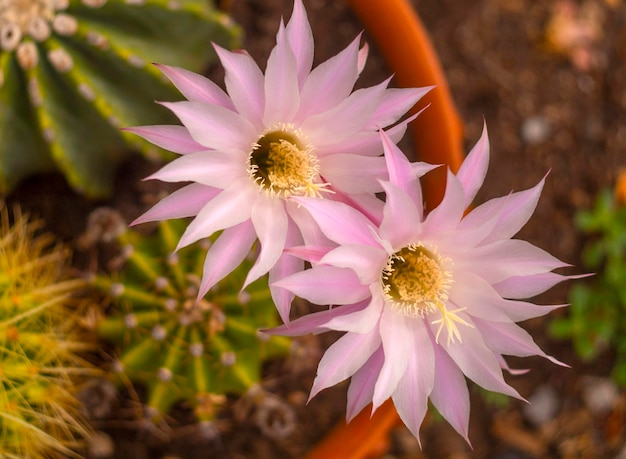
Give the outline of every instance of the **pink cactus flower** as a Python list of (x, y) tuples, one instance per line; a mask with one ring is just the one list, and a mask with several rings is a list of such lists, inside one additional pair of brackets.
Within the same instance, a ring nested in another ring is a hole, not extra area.
[[(388, 134), (396, 142), (402, 137), (410, 119), (397, 122), (430, 88), (389, 89), (387, 80), (375, 86), (352, 91), (365, 62), (368, 47), (359, 48), (360, 36), (340, 53), (312, 69), (313, 40), (310, 26), (301, 0), (295, 0), (293, 14), (286, 26), (281, 22), (277, 35), (277, 43), (271, 52), (264, 74), (246, 52), (233, 52), (214, 46), (225, 71), (226, 92), (206, 78), (182, 69), (159, 65), (160, 69), (186, 97), (186, 101), (162, 103), (180, 119), (182, 126), (146, 126), (127, 129), (157, 145), (182, 155), (148, 178), (171, 182), (192, 182), (164, 199), (133, 223), (195, 216), (180, 240), (179, 248), (222, 231), (208, 252), (199, 297), (239, 265), (257, 240), (261, 250), (247, 278), (246, 285), (269, 271), (270, 281), (304, 269), (303, 261), (282, 254), (285, 247), (317, 242), (323, 238), (306, 212), (288, 198), (298, 196), (345, 201), (374, 216), (381, 211), (381, 204), (374, 194), (381, 191), (379, 179), (388, 180), (378, 128), (389, 127)], [(287, 321), (292, 293), (272, 287), (273, 298), (283, 319)]]
[(417, 438), (429, 399), (443, 416), (468, 442), (469, 398), (464, 375), (485, 389), (520, 398), (519, 394), (503, 380), (502, 368), (510, 371), (502, 355), (525, 356), (538, 355), (560, 363), (543, 352), (516, 322), (543, 315), (561, 306), (541, 306), (521, 300), (539, 294), (567, 277), (550, 271), (567, 265), (524, 240), (511, 239), (527, 221), (535, 208), (545, 180), (531, 189), (488, 201), (465, 214), (483, 181), (488, 167), (489, 146), (486, 129), (456, 175), (448, 172), (446, 192), (442, 202), (424, 217), (421, 193), (410, 163), (383, 132), (382, 136), (390, 180), (382, 183), (386, 196), (382, 220), (377, 224), (344, 203), (298, 197), (293, 199), (308, 210), (328, 239), (337, 244), (332, 247), (300, 247), (288, 251), (312, 262), (313, 267), (277, 281), (278, 285), (315, 304), (333, 306), (322, 311), (309, 314), (270, 331), (277, 334), (296, 335), (334, 330), (347, 332), (326, 351), (320, 362), (311, 393), (311, 398), (325, 388), (351, 377), (348, 393), (347, 414), (348, 421), (372, 401), (374, 410), (391, 396), (402, 420)]

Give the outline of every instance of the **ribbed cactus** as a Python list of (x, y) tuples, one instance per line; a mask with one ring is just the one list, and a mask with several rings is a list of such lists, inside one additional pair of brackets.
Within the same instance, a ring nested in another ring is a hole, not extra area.
[(180, 96), (152, 64), (156, 62), (201, 71), (214, 56), (210, 41), (229, 47), (237, 43), (239, 32), (226, 15), (209, 6), (207, 0), (0, 0), (0, 193), (9, 191), (22, 177), (57, 168), (61, 170), (75, 189), (90, 196), (104, 196), (109, 193), (114, 169), (130, 146), (140, 149), (148, 156), (157, 157), (163, 154), (136, 136), (120, 131), (119, 127), (169, 123), (173, 121), (168, 111), (154, 105), (154, 100), (175, 100)]
[(183, 221), (170, 221), (159, 224), (157, 235), (145, 238), (130, 229), (119, 237), (126, 260), (123, 270), (114, 277), (97, 275), (94, 284), (107, 293), (113, 303), (113, 311), (98, 324), (98, 334), (118, 346), (119, 356), (112, 369), (119, 382), (130, 381), (141, 383), (147, 388), (146, 415), (157, 423), (176, 401), (185, 401), (194, 408), (197, 419), (201, 422), (210, 422), (227, 394), (241, 394), (260, 381), (262, 362), (269, 357), (286, 353), (290, 343), (284, 338), (261, 335), (257, 329), (277, 325), (277, 316), (265, 279), (258, 280), (241, 293), (240, 288), (251, 265), (248, 261), (209, 292), (205, 298), (196, 303), (206, 250), (197, 245), (173, 252), (185, 226)]
[(18, 213), (10, 225), (8, 212), (0, 204), (0, 457), (15, 459), (64, 458), (78, 456), (71, 451), (80, 438), (88, 431), (79, 411), (73, 378), (88, 371), (76, 353), (85, 347), (74, 336), (76, 314), (68, 309), (71, 293), (85, 286), (83, 281), (61, 279), (67, 254), (62, 248), (54, 245), (51, 237), (37, 234), (38, 224), (29, 222)]

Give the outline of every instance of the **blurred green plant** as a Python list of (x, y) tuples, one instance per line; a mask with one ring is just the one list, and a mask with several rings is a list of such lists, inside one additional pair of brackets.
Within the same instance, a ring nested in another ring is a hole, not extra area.
[(226, 395), (244, 393), (260, 382), (263, 361), (273, 356), (284, 355), (289, 351), (290, 341), (283, 337), (272, 337), (258, 332), (259, 328), (277, 326), (278, 319), (265, 278), (250, 284), (245, 291), (239, 291), (252, 262), (246, 261), (230, 275), (219, 283), (199, 302), (196, 298), (203, 268), (206, 248), (196, 244), (174, 252), (186, 224), (182, 220), (161, 222), (155, 235), (146, 236), (130, 229), (118, 236), (124, 265), (115, 275), (97, 275), (93, 281), (95, 286), (108, 295), (113, 307), (97, 323), (97, 334), (117, 347), (117, 357), (112, 366), (112, 376), (118, 384), (139, 383), (147, 389), (144, 416), (157, 424), (161, 422), (174, 403), (182, 401), (192, 407), (199, 423), (211, 424)]
[(72, 294), (85, 287), (84, 280), (62, 280), (68, 253), (65, 249), (55, 244), (51, 235), (39, 234), (40, 222), (31, 222), (17, 210), (11, 223), (7, 209), (0, 203), (0, 457), (10, 459), (34, 459), (80, 457), (75, 451), (80, 440), (90, 433), (82, 416), (76, 396), (76, 378), (93, 370), (77, 354), (89, 347), (76, 336), (78, 316)]
[(215, 57), (210, 41), (232, 48), (239, 42), (240, 31), (225, 14), (212, 7), (209, 0), (1, 0), (0, 5), (0, 193), (7, 193), (23, 178), (37, 173), (59, 169), (74, 189), (89, 196), (102, 198), (110, 193), (115, 168), (133, 147), (152, 159), (158, 159), (167, 154), (132, 134), (120, 131), (119, 127), (154, 124), (170, 124), (175, 121), (170, 112), (154, 104), (154, 100), (176, 100), (180, 96), (152, 63), (162, 63), (201, 72)]
[(626, 206), (617, 199), (618, 194), (607, 190), (598, 195), (594, 209), (579, 212), (576, 216), (575, 222), (578, 228), (589, 238), (582, 254), (582, 260), (584, 267), (597, 273), (594, 277), (577, 283), (570, 291), (570, 308), (567, 316), (553, 320), (550, 325), (550, 332), (554, 337), (572, 339), (575, 350), (579, 356), (585, 360), (594, 360), (602, 351), (612, 347), (616, 354), (612, 375), (616, 382), (626, 388), (626, 306)]

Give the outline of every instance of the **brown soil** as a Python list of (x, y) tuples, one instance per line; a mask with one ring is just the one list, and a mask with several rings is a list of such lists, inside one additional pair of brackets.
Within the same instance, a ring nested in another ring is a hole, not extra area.
[[(589, 207), (597, 191), (613, 185), (619, 168), (626, 167), (626, 27), (626, 7), (621, 0), (551, 1), (514, 0), (414, 1), (439, 53), (465, 127), (468, 148), (478, 138), (485, 118), (489, 130), (492, 152), (490, 170), (478, 201), (531, 187), (550, 171), (538, 210), (519, 236), (578, 266), (583, 239), (571, 223), (577, 209)], [(611, 458), (624, 448), (626, 397), (623, 391), (604, 412), (592, 412), (581, 397), (592, 383), (588, 376), (607, 377), (611, 362), (609, 355), (589, 365), (578, 360), (568, 343), (556, 343), (546, 336), (547, 317), (524, 324), (544, 350), (573, 366), (568, 370), (538, 358), (513, 361), (514, 366), (532, 369), (527, 375), (508, 377), (509, 382), (526, 398), (537, 394), (538, 388), (552, 388), (552, 395), (538, 404), (558, 403), (550, 418), (534, 426), (523, 412), (523, 402), (494, 403), (474, 388), (470, 432), (473, 450), (446, 424), (429, 415), (422, 430), (423, 452), (402, 427), (394, 430), (389, 458)], [(236, 420), (236, 402), (223, 413), (222, 434), (209, 438), (188, 422), (188, 415), (183, 406), (172, 415), (172, 430), (167, 441), (133, 423), (103, 423), (100, 427), (116, 441), (116, 458), (209, 457), (240, 458), (299, 458), (343, 416), (345, 385), (324, 392), (304, 407), (319, 356), (330, 337), (303, 339), (300, 355), (285, 362), (271, 362), (266, 369), (266, 389), (287, 401), (297, 413), (295, 431), (286, 438), (271, 438), (249, 419)], [(157, 167), (135, 158), (120, 169), (116, 195), (108, 202), (92, 202), (72, 193), (60, 177), (53, 175), (28, 179), (8, 199), (46, 220), (50, 229), (73, 245), (85, 228), (88, 213), (101, 204), (115, 207), (130, 221), (140, 214), (164, 186), (139, 180)], [(281, 15), (288, 19), (292, 0), (232, 0), (231, 13), (246, 31), (245, 47), (258, 62), (266, 62)], [(316, 41), (316, 63), (323, 61), (345, 47), (362, 29), (344, 1), (305, 0)], [(385, 78), (390, 73), (373, 45), (368, 64), (359, 85), (368, 86)], [(559, 286), (537, 300), (541, 303), (566, 303), (568, 286)], [(77, 250), (75, 267), (84, 269), (90, 257)], [(211, 68), (210, 75), (219, 80), (222, 71)], [(117, 415), (124, 417), (124, 402), (119, 402)]]

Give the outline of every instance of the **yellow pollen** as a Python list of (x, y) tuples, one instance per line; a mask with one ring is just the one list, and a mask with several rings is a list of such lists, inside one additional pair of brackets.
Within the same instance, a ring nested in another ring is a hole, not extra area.
[(442, 330), (446, 327), (448, 338), (448, 344), (457, 340), (461, 343), (461, 338), (457, 325), (458, 323), (468, 326), (472, 326), (457, 315), (463, 308), (450, 311), (445, 307), (448, 299), (448, 290), (452, 282), (451, 274), (443, 267), (450, 262), (419, 243), (408, 245), (390, 256), (381, 277), (384, 295), (387, 302), (398, 312), (412, 318), (423, 317), (439, 311), (442, 317), (431, 323), (440, 325), (436, 335), (437, 344)]
[(295, 195), (302, 196), (321, 197), (321, 191), (329, 192), (325, 188), (329, 184), (320, 182), (319, 169), (319, 163), (310, 146), (304, 146), (301, 140), (302, 134), (290, 125), (279, 125), (276, 130), (271, 130), (260, 137), (253, 146), (249, 158), (248, 172), (252, 180), (264, 191), (271, 196), (286, 197)]

